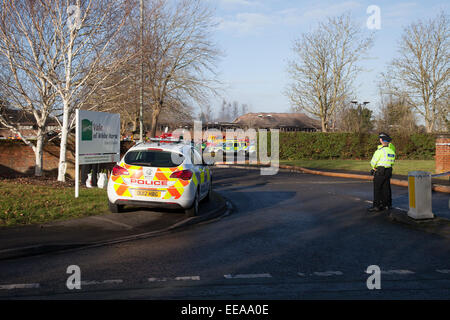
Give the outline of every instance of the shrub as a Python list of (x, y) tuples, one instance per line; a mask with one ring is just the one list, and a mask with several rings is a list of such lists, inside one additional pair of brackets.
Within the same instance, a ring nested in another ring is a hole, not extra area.
[[(377, 134), (337, 133), (328, 133), (316, 132), (312, 133), (304, 132), (280, 132), (280, 160), (329, 159), (362, 159), (366, 160), (371, 158), (379, 143)], [(435, 151), (435, 136), (432, 134), (421, 134), (417, 133), (412, 135), (394, 135), (392, 143), (396, 146), (397, 159), (411, 159), (430, 160), (434, 159)], [(270, 134), (267, 139), (270, 141)]]

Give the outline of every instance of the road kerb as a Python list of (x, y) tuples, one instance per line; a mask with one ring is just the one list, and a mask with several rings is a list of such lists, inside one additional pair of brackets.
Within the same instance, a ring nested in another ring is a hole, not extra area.
[[(300, 172), (310, 174), (343, 178), (347, 178), (365, 180), (373, 180), (373, 177), (369, 175), (365, 175), (348, 173), (333, 172), (316, 170), (309, 169), (301, 167), (286, 165), (279, 165), (279, 168), (295, 172)], [(256, 164), (233, 164), (221, 163), (216, 166), (219, 167), (228, 167), (242, 169), (257, 169), (261, 167), (267, 167), (262, 165)], [(450, 193), (450, 186), (448, 186), (433, 184), (432, 186), (432, 190), (438, 192), (446, 193)], [(404, 180), (396, 179), (391, 179), (391, 185), (395, 185), (404, 187), (408, 187), (408, 182)]]
[(408, 216), (406, 210), (399, 209), (395, 209), (385, 216), (390, 220), (394, 222), (403, 224), (408, 226), (414, 229), (424, 231), (430, 233), (436, 234), (446, 238), (450, 238), (450, 219), (445, 218), (441, 217), (437, 217), (430, 219), (416, 220)]

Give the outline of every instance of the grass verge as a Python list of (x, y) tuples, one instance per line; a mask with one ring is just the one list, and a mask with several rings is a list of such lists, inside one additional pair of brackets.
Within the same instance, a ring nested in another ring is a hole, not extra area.
[[(290, 165), (308, 168), (330, 170), (335, 170), (354, 171), (361, 172), (361, 171), (369, 173), (370, 169), (370, 161), (366, 160), (291, 160), (280, 160), (280, 164), (285, 165)], [(395, 163), (393, 173), (397, 175), (408, 175), (408, 172), (413, 171), (427, 171), (433, 173), (435, 172), (435, 160), (396, 160)]]
[(84, 216), (104, 214), (108, 212), (107, 197), (106, 190), (95, 188), (90, 189), (84, 188), (80, 188), (80, 194), (79, 198), (75, 199), (74, 194), (74, 188), (62, 187), (55, 187), (40, 185), (26, 185), (19, 183), (4, 181), (0, 181), (0, 188), (0, 226), (12, 226), (42, 223), (57, 220), (62, 220)]

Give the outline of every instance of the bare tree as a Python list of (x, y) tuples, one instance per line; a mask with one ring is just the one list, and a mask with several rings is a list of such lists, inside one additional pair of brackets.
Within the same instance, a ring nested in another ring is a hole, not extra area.
[(402, 134), (410, 134), (416, 132), (418, 132), (418, 128), (416, 118), (412, 108), (407, 104), (405, 100), (392, 95), (386, 95), (382, 97), (381, 103), (380, 114), (377, 120), (377, 127), (378, 131), (385, 131), (393, 133)]
[(230, 111), (227, 106), (229, 106), (228, 105), (226, 101), (227, 100), (223, 100), (220, 108), (218, 120), (221, 121), (229, 121), (230, 116), (229, 113)]
[(436, 17), (428, 21), (419, 21), (410, 25), (404, 29), (403, 35), (398, 48), (398, 57), (393, 60), (389, 66), (389, 72), (382, 74), (383, 80), (384, 93), (396, 96), (420, 114), (425, 123), (426, 132), (435, 132), (437, 123), (448, 123), (448, 104), (450, 91), (449, 87), (450, 73), (449, 69), (450, 53), (449, 21), (447, 15), (443, 12)]
[(203, 120), (201, 119), (202, 122), (209, 122), (214, 121), (214, 115), (211, 106), (208, 104), (205, 105), (207, 106), (201, 107), (201, 118), (203, 118)]
[(240, 114), (239, 111), (239, 103), (237, 101), (233, 101), (232, 108), (232, 117), (231, 121), (233, 121), (238, 118)]
[[(108, 48), (112, 41), (117, 35), (127, 19), (130, 9), (131, 2), (127, 0), (118, 1), (94, 0), (76, 1), (76, 7), (79, 12), (79, 19), (71, 22), (70, 12), (72, 7), (67, 1), (47, 0), (48, 9), (54, 13), (52, 26), (58, 37), (58, 44), (61, 48), (63, 60), (63, 68), (51, 73), (49, 78), (56, 90), (62, 103), (63, 108), (59, 166), (58, 171), (58, 181), (65, 181), (67, 136), (71, 125), (70, 119), (75, 109), (81, 108), (86, 100), (104, 80), (108, 77), (108, 73), (104, 74), (105, 69), (113, 71), (120, 62), (108, 58), (111, 53)], [(90, 78), (97, 78), (97, 83), (86, 93), (85, 86)], [(98, 67), (103, 61), (103, 68)], [(101, 77), (97, 76), (100, 71)]]
[(446, 95), (448, 96), (443, 98), (438, 102), (439, 116), (436, 125), (436, 131), (443, 132), (450, 132), (450, 96)]
[[(117, 1), (97, 0), (76, 0), (72, 6), (69, 1), (59, 0), (45, 0), (35, 1), (31, 0), (15, 1), (3, 0), (2, 17), (15, 17), (9, 21), (14, 25), (8, 27), (21, 32), (24, 38), (12, 49), (20, 52), (26, 59), (27, 72), (31, 72), (48, 84), (50, 89), (55, 91), (62, 114), (60, 152), (58, 175), (58, 181), (65, 181), (67, 141), (69, 130), (74, 120), (72, 116), (75, 109), (81, 107), (93, 91), (85, 91), (85, 85), (89, 79), (96, 76), (98, 71), (105, 71), (98, 67), (101, 61), (110, 61), (108, 69), (114, 70), (113, 64), (117, 63), (107, 58), (109, 44), (126, 20), (130, 1), (126, 0)], [(100, 86), (107, 76), (103, 73), (103, 77), (97, 77), (98, 81), (94, 87)], [(32, 23), (24, 24), (30, 18)], [(21, 90), (16, 81), (17, 90)], [(6, 34), (11, 31), (6, 29)]]
[[(142, 48), (140, 44), (140, 14), (137, 4), (130, 13), (130, 18), (127, 23), (123, 26), (118, 34), (111, 42), (109, 47), (111, 61), (122, 62), (114, 65), (114, 70), (108, 70), (108, 65), (100, 65), (99, 68), (105, 68), (104, 72), (97, 72), (97, 77), (91, 77), (86, 86), (87, 91), (93, 91), (85, 103), (84, 108), (101, 111), (119, 113), (121, 116), (121, 134), (131, 131), (137, 133), (140, 129), (140, 91), (143, 87), (144, 118), (148, 118), (151, 113), (151, 107), (149, 91), (149, 78), (145, 76), (143, 86), (141, 86), (141, 77), (140, 73), (142, 54)], [(146, 15), (149, 20), (154, 14), (155, 8), (149, 7), (146, 11)], [(104, 75), (108, 75), (103, 81), (102, 86), (97, 86), (98, 81), (102, 79)]]
[(348, 101), (342, 106), (340, 106), (338, 111), (336, 114), (336, 127), (341, 131), (347, 132), (366, 133), (371, 132), (374, 127), (374, 124), (372, 118), (372, 110), (371, 110), (365, 106), (367, 104), (358, 104), (354, 105), (352, 102)]
[(145, 59), (144, 63), (149, 84), (149, 93), (152, 112), (151, 135), (155, 135), (159, 116), (167, 101), (174, 100), (181, 101), (185, 104), (205, 104), (210, 94), (215, 92), (218, 83), (215, 77), (215, 65), (220, 53), (210, 38), (215, 26), (215, 21), (211, 10), (200, 0), (182, 0), (173, 5), (165, 1), (155, 0), (152, 4), (152, 8), (148, 11), (153, 15), (146, 19), (147, 23), (144, 32)]
[(293, 50), (298, 59), (288, 62), (288, 72), (292, 82), (285, 91), (296, 111), (305, 111), (311, 115), (320, 118), (323, 132), (328, 132), (331, 119), (340, 104), (347, 100), (351, 93), (352, 82), (359, 70), (357, 63), (372, 44), (373, 40), (371, 36), (365, 36), (362, 29), (353, 22), (348, 14), (337, 17), (330, 18), (325, 22), (321, 22), (316, 30), (310, 33), (304, 33), (299, 40), (295, 41)]
[[(1, 1), (0, 30), (0, 82), (1, 94), (8, 104), (0, 107), (0, 123), (18, 135), (25, 144), (31, 147), (35, 155), (35, 176), (41, 176), (43, 168), (43, 148), (47, 132), (46, 125), (55, 108), (56, 96), (55, 89), (42, 73), (43, 65), (49, 70), (56, 70), (60, 63), (57, 51), (53, 50), (56, 40), (55, 34), (48, 28), (52, 18), (48, 11), (33, 1), (5, 1)], [(27, 137), (23, 130), (7, 116), (11, 111), (21, 112), (28, 118), (33, 118), (36, 128), (36, 137)]]

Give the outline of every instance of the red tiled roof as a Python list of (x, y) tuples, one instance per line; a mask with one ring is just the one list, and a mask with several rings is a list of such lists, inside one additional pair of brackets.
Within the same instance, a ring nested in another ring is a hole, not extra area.
[(306, 129), (320, 129), (321, 127), (320, 122), (307, 116), (306, 114), (300, 113), (249, 113), (244, 115), (237, 118), (234, 122), (238, 124), (250, 127), (261, 128), (275, 128), (288, 127)]

